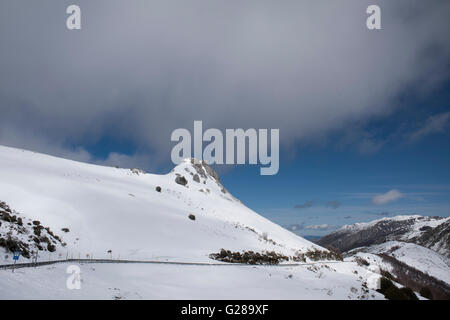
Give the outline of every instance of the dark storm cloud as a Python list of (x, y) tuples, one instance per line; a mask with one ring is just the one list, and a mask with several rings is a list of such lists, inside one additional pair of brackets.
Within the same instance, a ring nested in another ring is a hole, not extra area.
[[(371, 117), (389, 114), (395, 106), (393, 99), (407, 88), (415, 88), (417, 84), (424, 93), (438, 85), (446, 75), (450, 49), (447, 31), (450, 1), (377, 1), (382, 10), (382, 31), (370, 31), (365, 28), (366, 7), (374, 1), (176, 1), (118, 0), (76, 1), (82, 10), (82, 31), (68, 31), (65, 27), (67, 1), (52, 0), (31, 1), (5, 0), (0, 2), (0, 143), (20, 146), (89, 161), (92, 157), (83, 149), (69, 150), (64, 146), (94, 144), (104, 137), (133, 142), (141, 152), (149, 151), (164, 160), (169, 158), (171, 130), (180, 127), (191, 128), (194, 120), (203, 120), (206, 127), (229, 128), (280, 128), (282, 143), (307, 142), (355, 122), (362, 122)], [(115, 160), (145, 162), (146, 157), (138, 154), (132, 158)]]

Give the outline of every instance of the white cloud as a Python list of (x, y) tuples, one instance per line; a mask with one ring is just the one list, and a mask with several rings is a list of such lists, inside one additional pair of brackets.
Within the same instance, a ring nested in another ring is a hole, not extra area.
[(383, 205), (388, 203), (399, 199), (403, 197), (404, 195), (399, 191), (395, 189), (393, 189), (387, 192), (387, 193), (375, 195), (372, 199), (372, 203), (376, 205)]
[(429, 117), (426, 122), (421, 128), (414, 132), (410, 136), (410, 141), (416, 141), (428, 135), (436, 133), (441, 133), (446, 131), (450, 124), (450, 112), (445, 112)]
[(146, 169), (151, 168), (154, 163), (151, 157), (147, 154), (137, 154), (129, 155), (117, 153), (114, 152), (109, 154), (105, 160), (98, 160), (94, 161), (96, 164), (110, 166), (117, 166), (121, 168), (133, 168)]
[(323, 224), (319, 225), (310, 225), (305, 227), (305, 229), (316, 230), (328, 230), (334, 228), (334, 226), (331, 226), (327, 224)]

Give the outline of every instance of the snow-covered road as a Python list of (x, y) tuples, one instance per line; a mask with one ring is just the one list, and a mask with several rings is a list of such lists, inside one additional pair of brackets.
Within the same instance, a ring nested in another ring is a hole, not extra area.
[[(117, 263), (94, 263), (78, 265), (81, 271), (81, 289), (68, 290), (66, 283), (69, 276), (67, 269), (70, 264), (61, 264), (31, 268), (16, 269), (14, 273), (9, 270), (0, 270), (0, 299), (360, 299), (364, 296), (371, 299), (383, 299), (375, 290), (366, 295), (362, 288), (363, 277), (359, 280), (349, 274), (335, 271), (327, 265), (317, 266), (259, 266), (225, 265), (226, 267), (171, 264)], [(336, 264), (336, 268), (347, 268), (346, 264)], [(364, 272), (361, 268), (357, 272)]]
[[(62, 263), (81, 263), (85, 264), (92, 263), (110, 263), (114, 264), (123, 263), (154, 264), (168, 264), (183, 265), (206, 266), (227, 266), (234, 265), (247, 266), (251, 267), (256, 265), (240, 263), (234, 263), (232, 264), (220, 262), (215, 263), (195, 262), (169, 261), (159, 261), (129, 260), (122, 260), (100, 259), (69, 259), (67, 260), (44, 261), (35, 263), (28, 263), (8, 264), (0, 265), (0, 269), (15, 269), (33, 267), (50, 265)], [(332, 264), (336, 264), (353, 263), (349, 261), (317, 261), (319, 262), (301, 263), (287, 263), (277, 264), (271, 265), (267, 264), (264, 266), (273, 267), (283, 267), (302, 266), (309, 265)]]

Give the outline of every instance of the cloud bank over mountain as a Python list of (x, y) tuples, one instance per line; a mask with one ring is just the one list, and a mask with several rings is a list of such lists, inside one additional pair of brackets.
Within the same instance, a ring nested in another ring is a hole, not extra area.
[[(34, 2), (19, 1), (3, 1), (0, 5), (0, 35), (2, 50), (0, 58), (0, 143), (25, 147), (81, 160), (92, 159), (83, 146), (97, 144), (104, 138), (133, 144), (139, 152), (159, 154), (162, 162), (169, 157), (171, 131), (180, 127), (191, 129), (194, 120), (203, 120), (206, 127), (225, 128), (280, 128), (281, 144), (318, 141), (329, 133), (355, 123), (361, 124), (374, 117), (386, 116), (397, 110), (396, 98), (407, 90), (418, 87), (423, 95), (437, 87), (448, 76), (446, 66), (450, 60), (450, 45), (447, 32), (450, 3), (446, 1), (379, 1), (382, 11), (382, 31), (369, 31), (365, 24), (368, 1), (313, 2), (309, 1), (250, 1), (243, 2), (193, 1), (133, 1), (133, 5), (123, 1), (77, 1), (82, 10), (82, 31), (68, 31), (65, 27), (65, 3), (50, 0)], [(372, 152), (381, 146), (362, 139), (361, 152)], [(417, 133), (418, 137), (437, 127), (433, 118), (425, 129)], [(143, 156), (138, 154), (127, 160), (139, 163)]]

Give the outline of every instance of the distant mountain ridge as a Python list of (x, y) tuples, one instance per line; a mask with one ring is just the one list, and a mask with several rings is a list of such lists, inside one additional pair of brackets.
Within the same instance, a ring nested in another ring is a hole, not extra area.
[(414, 215), (410, 216), (400, 216), (385, 218), (366, 223), (358, 223), (344, 226), (338, 230), (330, 234), (323, 237), (317, 241), (318, 244), (325, 247), (332, 246), (344, 252), (356, 248), (369, 246), (383, 243), (389, 241), (402, 241), (421, 245), (447, 257), (450, 257), (450, 218), (446, 218), (434, 216), (425, 216)]
[(450, 300), (450, 218), (432, 217), (414, 215), (412, 216), (400, 216), (385, 218), (365, 223), (359, 223), (344, 226), (336, 231), (319, 239), (316, 243), (329, 248), (333, 247), (343, 252), (347, 261), (354, 261), (397, 282), (418, 292), (429, 292), (434, 299)]

